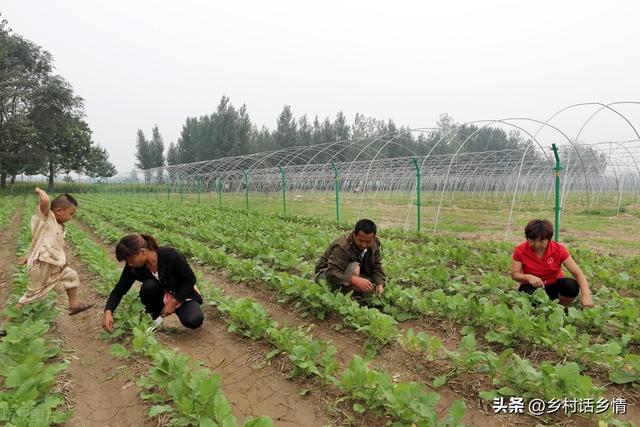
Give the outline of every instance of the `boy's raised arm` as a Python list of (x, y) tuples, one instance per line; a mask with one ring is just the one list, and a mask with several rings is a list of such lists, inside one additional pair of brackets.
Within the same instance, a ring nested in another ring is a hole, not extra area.
[(40, 200), (40, 204), (39, 207), (43, 215), (46, 216), (48, 215), (50, 203), (49, 205), (49, 198), (46, 192), (38, 187), (36, 187), (35, 190), (36, 194), (38, 194)]

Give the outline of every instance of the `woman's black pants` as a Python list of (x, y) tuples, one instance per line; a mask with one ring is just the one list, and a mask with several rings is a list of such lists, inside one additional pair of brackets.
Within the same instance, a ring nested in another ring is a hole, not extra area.
[[(146, 312), (150, 314), (153, 319), (157, 318), (161, 313), (164, 306), (163, 297), (164, 299), (164, 290), (156, 279), (147, 279), (142, 284), (139, 294), (141, 301), (145, 307)], [(192, 300), (183, 303), (175, 312), (183, 326), (194, 329), (201, 326), (204, 319), (204, 315), (200, 305), (197, 301)]]
[[(577, 281), (571, 278), (562, 278), (551, 284), (543, 287), (550, 300), (554, 300), (561, 296), (569, 298), (574, 298), (578, 295), (580, 290)], [(524, 292), (529, 294), (533, 294), (537, 288), (528, 283), (524, 283), (519, 286), (519, 291)]]

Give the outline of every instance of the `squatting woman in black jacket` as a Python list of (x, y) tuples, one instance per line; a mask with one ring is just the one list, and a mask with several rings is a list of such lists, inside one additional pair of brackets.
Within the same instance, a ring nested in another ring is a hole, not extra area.
[(154, 237), (144, 234), (130, 234), (123, 237), (117, 244), (115, 252), (118, 261), (126, 261), (120, 279), (110, 294), (105, 307), (103, 322), (103, 328), (108, 332), (113, 332), (114, 321), (112, 315), (124, 295), (128, 292), (135, 281), (142, 283), (139, 293), (140, 300), (144, 304), (146, 311), (159, 325), (163, 318), (171, 314), (175, 313), (185, 327), (194, 329), (200, 327), (203, 322), (204, 316), (201, 307), (203, 300), (195, 285), (196, 279), (195, 275), (182, 254), (172, 247), (159, 246)]

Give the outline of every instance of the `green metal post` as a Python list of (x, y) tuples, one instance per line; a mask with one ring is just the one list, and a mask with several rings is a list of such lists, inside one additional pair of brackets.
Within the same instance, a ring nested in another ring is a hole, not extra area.
[(200, 179), (198, 176), (196, 179), (196, 185), (197, 197), (198, 205), (201, 201), (200, 186)]
[(170, 200), (170, 196), (172, 185), (172, 180), (170, 179), (168, 180), (167, 191), (167, 200)]
[(182, 178), (179, 178), (179, 185), (180, 199), (182, 203), (184, 200), (184, 191), (183, 182)]
[(334, 172), (335, 186), (336, 198), (336, 217), (337, 223), (339, 226), (340, 220), (340, 216), (339, 195), (340, 186), (339, 183), (339, 173), (336, 165), (334, 161), (332, 161), (331, 164), (332, 167)]
[(552, 148), (556, 160), (556, 164), (554, 169), (555, 173), (555, 206), (554, 210), (555, 214), (554, 235), (554, 239), (556, 242), (559, 241), (560, 215), (560, 172), (562, 168), (561, 165), (556, 144), (552, 144)]
[(283, 205), (283, 214), (286, 215), (286, 179), (284, 169), (280, 166), (278, 166), (281, 176), (282, 185)]
[(421, 173), (417, 158), (415, 156), (412, 158), (416, 171), (416, 184), (417, 206), (417, 232), (419, 233), (421, 229)]
[(249, 185), (248, 172), (245, 170), (243, 170), (243, 175), (244, 179), (243, 179), (245, 190), (245, 199), (246, 209), (248, 212), (249, 208)]
[(222, 178), (219, 174), (217, 181), (217, 186), (219, 197), (219, 208), (222, 209), (222, 198), (223, 182)]

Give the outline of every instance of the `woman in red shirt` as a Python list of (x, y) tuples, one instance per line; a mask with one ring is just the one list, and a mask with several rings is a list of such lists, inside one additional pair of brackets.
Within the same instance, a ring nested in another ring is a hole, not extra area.
[[(553, 225), (547, 220), (531, 220), (524, 229), (527, 240), (515, 248), (512, 258), (511, 277), (521, 283), (518, 290), (532, 295), (537, 288), (544, 287), (545, 291), (551, 300), (558, 299), (563, 306), (569, 307), (580, 292), (582, 293), (581, 301), (584, 307), (589, 307), (593, 305), (588, 282), (584, 274), (564, 246), (552, 240), (553, 232)], [(575, 278), (565, 278), (562, 270), (562, 266), (566, 267)]]

